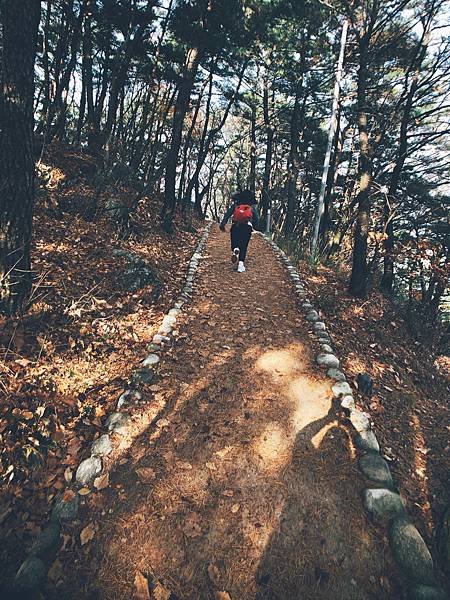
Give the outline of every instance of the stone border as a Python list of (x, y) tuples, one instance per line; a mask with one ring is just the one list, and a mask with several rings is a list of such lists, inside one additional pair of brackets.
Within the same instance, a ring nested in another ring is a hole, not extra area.
[[(104, 424), (106, 431), (92, 443), (90, 455), (79, 464), (75, 474), (75, 483), (81, 488), (88, 486), (95, 489), (103, 489), (99, 483), (104, 468), (103, 459), (113, 451), (113, 443), (109, 434), (126, 435), (132, 416), (124, 411), (131, 401), (137, 402), (143, 399), (143, 395), (139, 390), (139, 385), (151, 383), (155, 375), (155, 369), (160, 361), (160, 355), (166, 345), (172, 342), (174, 329), (184, 304), (188, 303), (192, 297), (194, 280), (213, 222), (206, 224), (203, 234), (189, 262), (185, 284), (172, 308), (167, 313), (148, 347), (149, 354), (142, 360), (140, 366), (133, 370), (127, 389), (119, 397), (115, 411), (108, 416)], [(62, 545), (61, 533), (63, 526), (75, 521), (78, 515), (79, 503), (79, 494), (68, 487), (65, 496), (62, 491), (56, 498), (48, 521), (38, 536), (16, 574), (12, 592), (20, 598), (26, 598), (40, 591), (46, 581), (48, 570), (55, 559)]]
[(300, 304), (299, 310), (303, 312), (312, 332), (313, 337), (319, 342), (321, 351), (316, 358), (317, 364), (326, 369), (327, 376), (335, 382), (331, 387), (334, 399), (340, 399), (340, 404), (347, 414), (355, 433), (355, 443), (360, 453), (358, 464), (360, 471), (371, 484), (363, 492), (363, 501), (364, 509), (375, 522), (388, 528), (391, 549), (397, 565), (409, 584), (408, 593), (409, 600), (447, 600), (447, 594), (440, 588), (435, 575), (432, 556), (424, 540), (407, 515), (405, 503), (395, 486), (388, 464), (381, 456), (379, 442), (371, 427), (370, 416), (356, 407), (352, 389), (340, 367), (340, 362), (333, 350), (331, 337), (313, 304), (307, 297), (307, 293), (297, 271), (284, 251), (269, 236), (263, 236), (271, 247), (281, 263), (286, 266)]

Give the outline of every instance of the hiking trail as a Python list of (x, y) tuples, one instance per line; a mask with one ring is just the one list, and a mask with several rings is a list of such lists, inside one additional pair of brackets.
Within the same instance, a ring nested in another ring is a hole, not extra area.
[(111, 474), (109, 488), (89, 498), (83, 509), (83, 523), (94, 520), (98, 531), (89, 545), (75, 548), (64, 561), (64, 568), (70, 568), (65, 598), (133, 598), (136, 572), (161, 583), (161, 597), (188, 600), (200, 599), (265, 600), (360, 600), (398, 598), (400, 581), (383, 531), (371, 525), (364, 515), (360, 497), (365, 481), (357, 469), (355, 448), (341, 408), (332, 401), (332, 381), (314, 364), (319, 345), (312, 340), (288, 275), (263, 237), (254, 235), (249, 248), (246, 273), (236, 274), (230, 263), (228, 237), (214, 225), (201, 262), (191, 304), (179, 319), (179, 334), (175, 346), (162, 357), (156, 396), (160, 410), (126, 447)]

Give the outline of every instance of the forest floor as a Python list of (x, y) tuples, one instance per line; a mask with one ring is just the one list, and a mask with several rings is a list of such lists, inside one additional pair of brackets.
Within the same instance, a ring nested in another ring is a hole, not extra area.
[[(265, 242), (257, 235), (251, 242), (247, 273), (238, 275), (230, 267), (227, 236), (213, 228), (191, 304), (182, 318), (176, 344), (164, 354), (156, 383), (144, 389), (144, 403), (135, 409), (135, 436), (119, 447), (110, 464), (110, 483), (106, 488), (81, 497), (81, 520), (65, 531), (63, 549), (51, 569), (45, 598), (109, 599), (132, 598), (143, 576), (152, 583), (154, 598), (188, 600), (362, 599), (388, 600), (402, 599), (404, 585), (392, 561), (385, 531), (366, 522), (360, 496), (365, 483), (358, 471), (351, 430), (342, 411), (331, 402), (330, 385), (313, 363), (317, 349), (298, 310), (290, 281)], [(76, 468), (127, 384), (131, 371), (147, 353), (145, 349), (183, 284), (187, 263), (198, 239), (199, 223), (178, 224), (173, 237), (160, 232), (157, 201), (142, 203), (131, 239), (119, 242), (107, 218), (88, 222), (82, 208), (93, 195), (92, 166), (84, 156), (57, 150), (44, 160), (53, 165), (49, 187), (36, 214), (33, 265), (39, 276), (33, 305), (24, 320), (0, 323), (0, 434), (1, 438), (0, 583), (10, 581), (44, 523), (56, 494), (71, 482)], [(449, 443), (448, 370), (412, 338), (398, 309), (376, 293), (364, 302), (347, 297), (344, 276), (322, 266), (314, 273), (302, 262), (299, 268), (311, 298), (322, 313), (348, 377), (365, 370), (374, 378), (375, 394), (370, 401), (356, 393), (358, 404), (371, 414), (375, 429), (411, 516), (435, 555), (435, 534), (450, 493), (448, 485)], [(149, 265), (150, 281), (133, 292), (123, 277), (127, 261), (113, 252), (119, 249), (133, 253)], [(103, 193), (127, 201), (132, 191), (116, 186)], [(90, 523), (96, 535), (81, 546), (80, 531)]]
[(391, 559), (384, 533), (366, 522), (359, 497), (364, 483), (357, 470), (355, 449), (343, 413), (333, 405), (329, 380), (314, 366), (314, 350), (288, 278), (269, 247), (259, 236), (253, 239), (246, 274), (237, 274), (230, 266), (227, 236), (214, 227), (191, 306), (182, 320), (174, 351), (164, 355), (159, 375), (161, 388), (158, 396), (139, 409), (151, 415), (138, 421), (151, 423), (147, 427), (136, 427), (136, 434), (117, 457), (108, 488), (85, 497), (81, 521), (94, 524), (96, 534), (88, 545), (71, 544), (60, 559), (65, 598), (133, 598), (135, 585), (143, 575), (156, 586), (154, 598), (206, 599), (266, 599), (351, 600), (401, 598), (400, 581)]

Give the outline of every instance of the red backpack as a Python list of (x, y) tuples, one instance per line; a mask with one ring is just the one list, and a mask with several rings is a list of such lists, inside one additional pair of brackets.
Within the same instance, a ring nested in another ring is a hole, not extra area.
[(250, 205), (242, 204), (236, 206), (233, 212), (232, 218), (232, 222), (236, 224), (243, 224), (247, 223), (252, 220), (253, 216), (252, 208)]

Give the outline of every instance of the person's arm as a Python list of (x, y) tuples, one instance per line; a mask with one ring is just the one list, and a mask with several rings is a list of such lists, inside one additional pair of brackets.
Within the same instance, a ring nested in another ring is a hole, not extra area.
[(260, 226), (260, 221), (258, 209), (256, 205), (253, 205), (252, 208), (253, 216), (252, 220), (252, 224), (255, 230), (259, 230)]
[(225, 214), (220, 224), (220, 229), (224, 230), (226, 224), (232, 215), (234, 210), (234, 205), (231, 205), (225, 213)]

